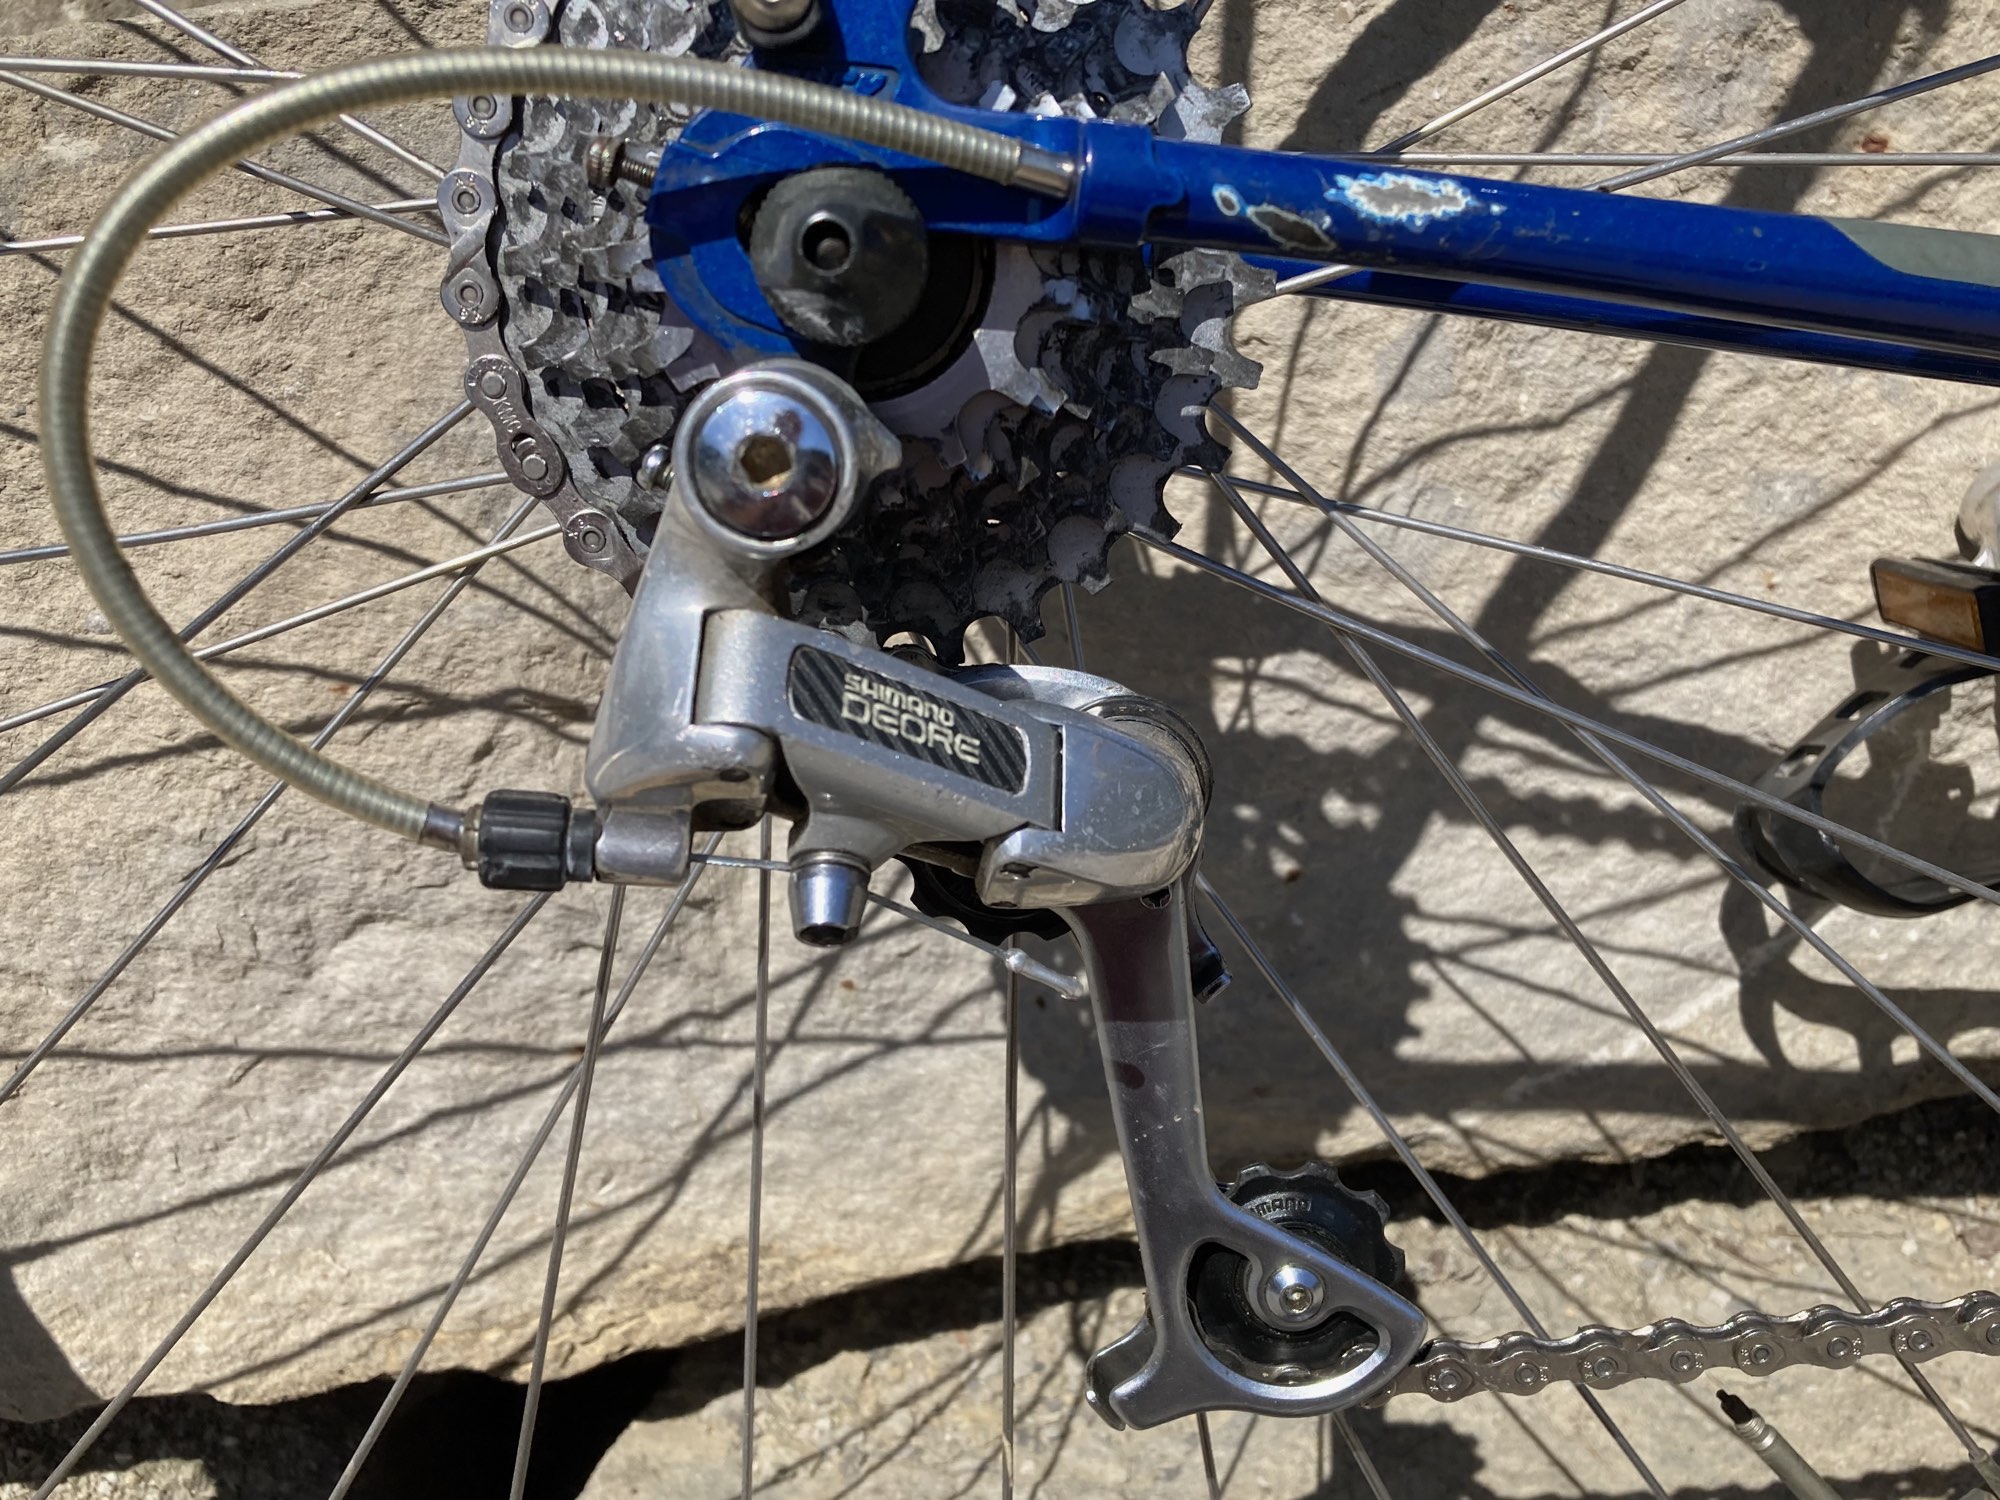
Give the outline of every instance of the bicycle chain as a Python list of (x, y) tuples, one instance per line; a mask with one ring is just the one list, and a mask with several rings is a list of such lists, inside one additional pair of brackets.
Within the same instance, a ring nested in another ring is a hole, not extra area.
[(1646, 1378), (1685, 1384), (1712, 1369), (1761, 1378), (1791, 1367), (1847, 1368), (1872, 1355), (1890, 1355), (1909, 1363), (1922, 1363), (1954, 1351), (2000, 1356), (2000, 1294), (1978, 1290), (1944, 1303), (1898, 1298), (1867, 1314), (1824, 1305), (1782, 1319), (1748, 1311), (1710, 1328), (1670, 1318), (1630, 1331), (1591, 1326), (1560, 1340), (1515, 1333), (1478, 1343), (1444, 1339), (1430, 1341), (1384, 1395), (1420, 1394), (1451, 1403), (1482, 1391), (1529, 1397), (1555, 1382), (1569, 1382), (1601, 1391)]

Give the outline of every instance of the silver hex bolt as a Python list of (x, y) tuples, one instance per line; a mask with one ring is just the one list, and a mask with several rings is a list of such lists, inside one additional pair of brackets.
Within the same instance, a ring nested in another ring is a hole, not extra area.
[(1291, 1327), (1304, 1326), (1316, 1320), (1326, 1302), (1326, 1287), (1320, 1276), (1307, 1267), (1285, 1263), (1267, 1276), (1259, 1292), (1265, 1313), (1280, 1325)]
[(751, 384), (735, 391), (708, 412), (691, 438), (689, 483), (695, 500), (711, 518), (733, 533), (759, 541), (788, 541), (808, 531), (828, 512), (840, 491), (842, 455), (838, 440), (818, 410), (788, 390)]

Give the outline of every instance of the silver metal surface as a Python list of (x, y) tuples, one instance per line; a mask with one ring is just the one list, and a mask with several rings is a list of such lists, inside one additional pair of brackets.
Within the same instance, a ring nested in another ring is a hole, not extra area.
[(866, 483), (901, 460), (901, 444), (844, 382), (801, 360), (779, 359), (748, 367), (710, 385), (689, 406), (673, 438), (672, 465), (694, 521), (728, 549), (772, 562), (818, 544), (847, 522)]
[(1451, 1403), (1482, 1390), (1517, 1396), (1532, 1395), (1552, 1383), (1573, 1383), (1603, 1390), (1642, 1379), (1686, 1384), (1709, 1370), (1732, 1370), (1741, 1375), (1763, 1377), (1791, 1367), (1849, 1368), (1868, 1356), (1887, 1356), (1919, 1364), (1952, 1352), (2000, 1355), (2000, 1294), (1979, 1290), (1945, 1303), (1897, 1298), (1866, 1314), (1824, 1305), (1784, 1318), (1744, 1312), (1717, 1326), (1698, 1326), (1671, 1318), (1628, 1331), (1589, 1327), (1560, 1340), (1518, 1333), (1476, 1343), (1435, 1339), (1395, 1379), (1388, 1394), (1420, 1394)]
[(790, 888), (790, 904), (795, 934), (801, 942), (817, 947), (843, 946), (857, 935), (866, 909), (870, 871), (857, 862), (828, 854), (811, 854), (793, 864)]
[(1077, 164), (1071, 158), (1033, 146), (1023, 144), (1013, 183), (1042, 195), (1066, 201), (1074, 192), (1077, 175)]
[[(1098, 1037), (1132, 1203), (1147, 1287), (1147, 1311), (1132, 1331), (1092, 1357), (1087, 1370), (1087, 1400), (1112, 1426), (1146, 1428), (1206, 1410), (1235, 1409), (1274, 1415), (1312, 1415), (1364, 1402), (1387, 1387), (1417, 1351), (1427, 1325), (1422, 1313), (1403, 1298), (1322, 1250), (1233, 1204), (1217, 1187), (1207, 1158), (1186, 940), (1187, 886), (1181, 882), (1153, 896), (1077, 907), (1066, 912), (1089, 977)], [(1357, 1361), (1332, 1369), (1298, 1371), (1283, 1383), (1234, 1369), (1208, 1342), (1195, 1324), (1187, 1292), (1197, 1250), (1216, 1244), (1243, 1257), (1260, 1280), (1284, 1266), (1311, 1273), (1324, 1288), (1325, 1311), (1349, 1313), (1374, 1329), (1376, 1345)]]
[(693, 495), (709, 516), (732, 531), (763, 541), (791, 540), (810, 529), (826, 515), (841, 484), (840, 446), (824, 416), (811, 404), (786, 391), (752, 386), (732, 393), (690, 424), (689, 481)]
[(1327, 1293), (1325, 1285), (1310, 1268), (1289, 1263), (1281, 1265), (1264, 1278), (1258, 1290), (1261, 1308), (1279, 1326), (1304, 1328), (1321, 1320)]
[(594, 852), (597, 879), (632, 884), (680, 884), (688, 873), (692, 832), (690, 819), (683, 813), (646, 807), (613, 805), (604, 809)]

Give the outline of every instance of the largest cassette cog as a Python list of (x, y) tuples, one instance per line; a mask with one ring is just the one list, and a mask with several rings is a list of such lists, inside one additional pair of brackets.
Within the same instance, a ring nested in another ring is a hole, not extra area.
[[(990, 614), (1031, 639), (1041, 635), (1038, 600), (1060, 582), (1102, 587), (1110, 541), (1136, 524), (1172, 534), (1161, 493), (1177, 468), (1220, 460), (1199, 413), (1221, 388), (1254, 386), (1260, 368), (1231, 347), (1228, 324), (1237, 308), (1270, 292), (1270, 277), (1225, 254), (1193, 250), (1149, 267), (1140, 254), (1003, 245), (959, 355), (914, 386), (876, 401), (878, 413), (904, 441), (904, 463), (877, 484), (856, 523), (792, 570), (794, 616), (869, 641), (915, 632), (948, 664), (960, 660), (965, 627)], [(623, 186), (601, 195), (587, 181), (584, 156), (593, 138), (611, 135), (640, 150), (672, 140), (689, 114), (653, 106), (536, 98), (521, 101), (517, 127), (493, 156), (496, 219), (487, 250), (504, 305), (500, 333), (525, 380), (533, 416), (561, 449), (572, 484), (587, 502), (620, 518), (639, 541), (649, 540), (662, 497), (639, 480), (646, 453), (669, 440), (688, 397), (733, 366), (729, 357), (679, 313), (654, 271), (641, 194)], [(1202, 6), (1159, 7), (1147, 0), (915, 0), (911, 49), (930, 88), (955, 103), (1147, 124), (1171, 137), (1213, 141), (1248, 102), (1240, 86), (1210, 91), (1190, 78), (1186, 55)], [(547, 40), (578, 47), (626, 47), (733, 62), (749, 54), (726, 0), (564, 0), (553, 6)], [(520, 0), (492, 0), (495, 17)]]

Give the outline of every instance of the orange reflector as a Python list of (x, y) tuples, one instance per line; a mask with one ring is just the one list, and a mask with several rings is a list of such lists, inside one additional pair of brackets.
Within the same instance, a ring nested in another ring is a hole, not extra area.
[(2000, 575), (1963, 564), (1921, 559), (1883, 559), (1872, 564), (1871, 572), (1879, 614), (1886, 623), (1908, 629), (1926, 638), (1982, 652), (1990, 651), (1989, 642), (2000, 643)]

